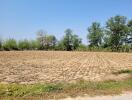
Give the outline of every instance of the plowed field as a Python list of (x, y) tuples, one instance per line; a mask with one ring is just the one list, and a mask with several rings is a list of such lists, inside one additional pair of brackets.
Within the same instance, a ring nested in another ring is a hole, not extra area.
[(103, 78), (110, 74), (114, 71), (117, 71), (123, 69), (132, 69), (132, 53), (121, 53), (91, 52), (75, 52), (55, 51), (7, 51), (8, 52), (4, 51), (0, 52), (0, 82), (3, 83), (19, 83), (24, 84), (28, 83), (31, 84), (35, 83), (56, 82), (73, 82), (77, 80), (98, 81), (103, 80)]

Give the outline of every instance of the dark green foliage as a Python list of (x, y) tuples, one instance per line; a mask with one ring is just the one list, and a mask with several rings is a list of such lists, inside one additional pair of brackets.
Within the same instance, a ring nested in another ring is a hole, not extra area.
[(129, 27), (129, 31), (132, 35), (132, 20), (129, 20), (127, 26)]
[(102, 42), (103, 35), (103, 31), (101, 27), (100, 28), (100, 23), (96, 22), (93, 22), (91, 26), (88, 28), (88, 32), (87, 39), (89, 40), (90, 46), (100, 46)]
[(126, 17), (117, 15), (117, 16), (112, 17), (108, 20), (106, 24), (108, 25), (106, 26), (108, 30), (110, 33), (110, 39), (109, 37), (110, 42), (109, 45), (110, 45), (112, 50), (115, 51), (119, 51), (119, 49), (121, 46), (122, 45), (123, 45), (125, 37), (126, 38), (128, 31), (128, 29), (126, 23)]
[(132, 47), (132, 20), (129, 20), (127, 25), (128, 27), (128, 32), (129, 30), (128, 34), (127, 43), (131, 45), (131, 49)]
[(64, 46), (67, 51), (71, 51), (72, 49), (72, 44), (73, 46), (72, 41), (72, 30), (71, 29), (67, 29), (65, 32), (66, 36), (65, 34), (63, 41)]
[(81, 40), (77, 35), (73, 34), (72, 30), (71, 29), (68, 29), (65, 31), (65, 35), (62, 41), (64, 43), (61, 43), (65, 46), (63, 46), (66, 51), (76, 50), (79, 46), (81, 44)]
[(73, 35), (72, 38), (73, 45), (72, 50), (76, 50), (80, 45), (82, 41), (78, 36), (79, 35)]
[(8, 40), (4, 41), (3, 45), (3, 49), (6, 50), (18, 50), (18, 48), (17, 43), (15, 39), (6, 39)]

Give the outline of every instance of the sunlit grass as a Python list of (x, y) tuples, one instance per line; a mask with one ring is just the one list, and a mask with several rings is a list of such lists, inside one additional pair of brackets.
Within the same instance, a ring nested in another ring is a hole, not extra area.
[(60, 94), (64, 95), (65, 94), (70, 96), (83, 95), (84, 93), (89, 95), (108, 94), (118, 94), (125, 90), (132, 90), (132, 79), (128, 79), (124, 81), (114, 81), (96, 82), (92, 82), (80, 81), (76, 83), (67, 83), (49, 84), (37, 84), (31, 85), (13, 84), (0, 84), (0, 96), (3, 97), (22, 97), (41, 96), (46, 96), (48, 93), (48, 97), (50, 97), (50, 95), (55, 95)]

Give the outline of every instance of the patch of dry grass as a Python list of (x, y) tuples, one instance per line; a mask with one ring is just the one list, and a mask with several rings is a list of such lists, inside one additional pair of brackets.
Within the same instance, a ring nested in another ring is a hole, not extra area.
[(99, 95), (117, 94), (123, 92), (121, 91), (132, 90), (132, 79), (126, 79), (128, 80), (120, 81), (112, 81), (96, 82), (92, 82), (80, 81), (76, 83), (67, 83), (49, 84), (37, 84), (31, 85), (13, 84), (0, 84), (0, 97), (3, 98), (20, 98), (25, 100), (31, 98), (34, 100), (36, 100), (33, 98), (44, 98), (47, 99), (62, 98), (70, 96), (72, 97), (79, 96), (83, 96), (85, 94), (92, 95), (90, 96)]

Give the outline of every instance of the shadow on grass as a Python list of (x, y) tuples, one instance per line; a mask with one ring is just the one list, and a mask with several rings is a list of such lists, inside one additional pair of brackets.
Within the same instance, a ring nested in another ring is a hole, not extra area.
[(127, 69), (125, 70), (121, 70), (117, 72), (112, 73), (116, 75), (123, 74), (132, 74), (132, 70)]

